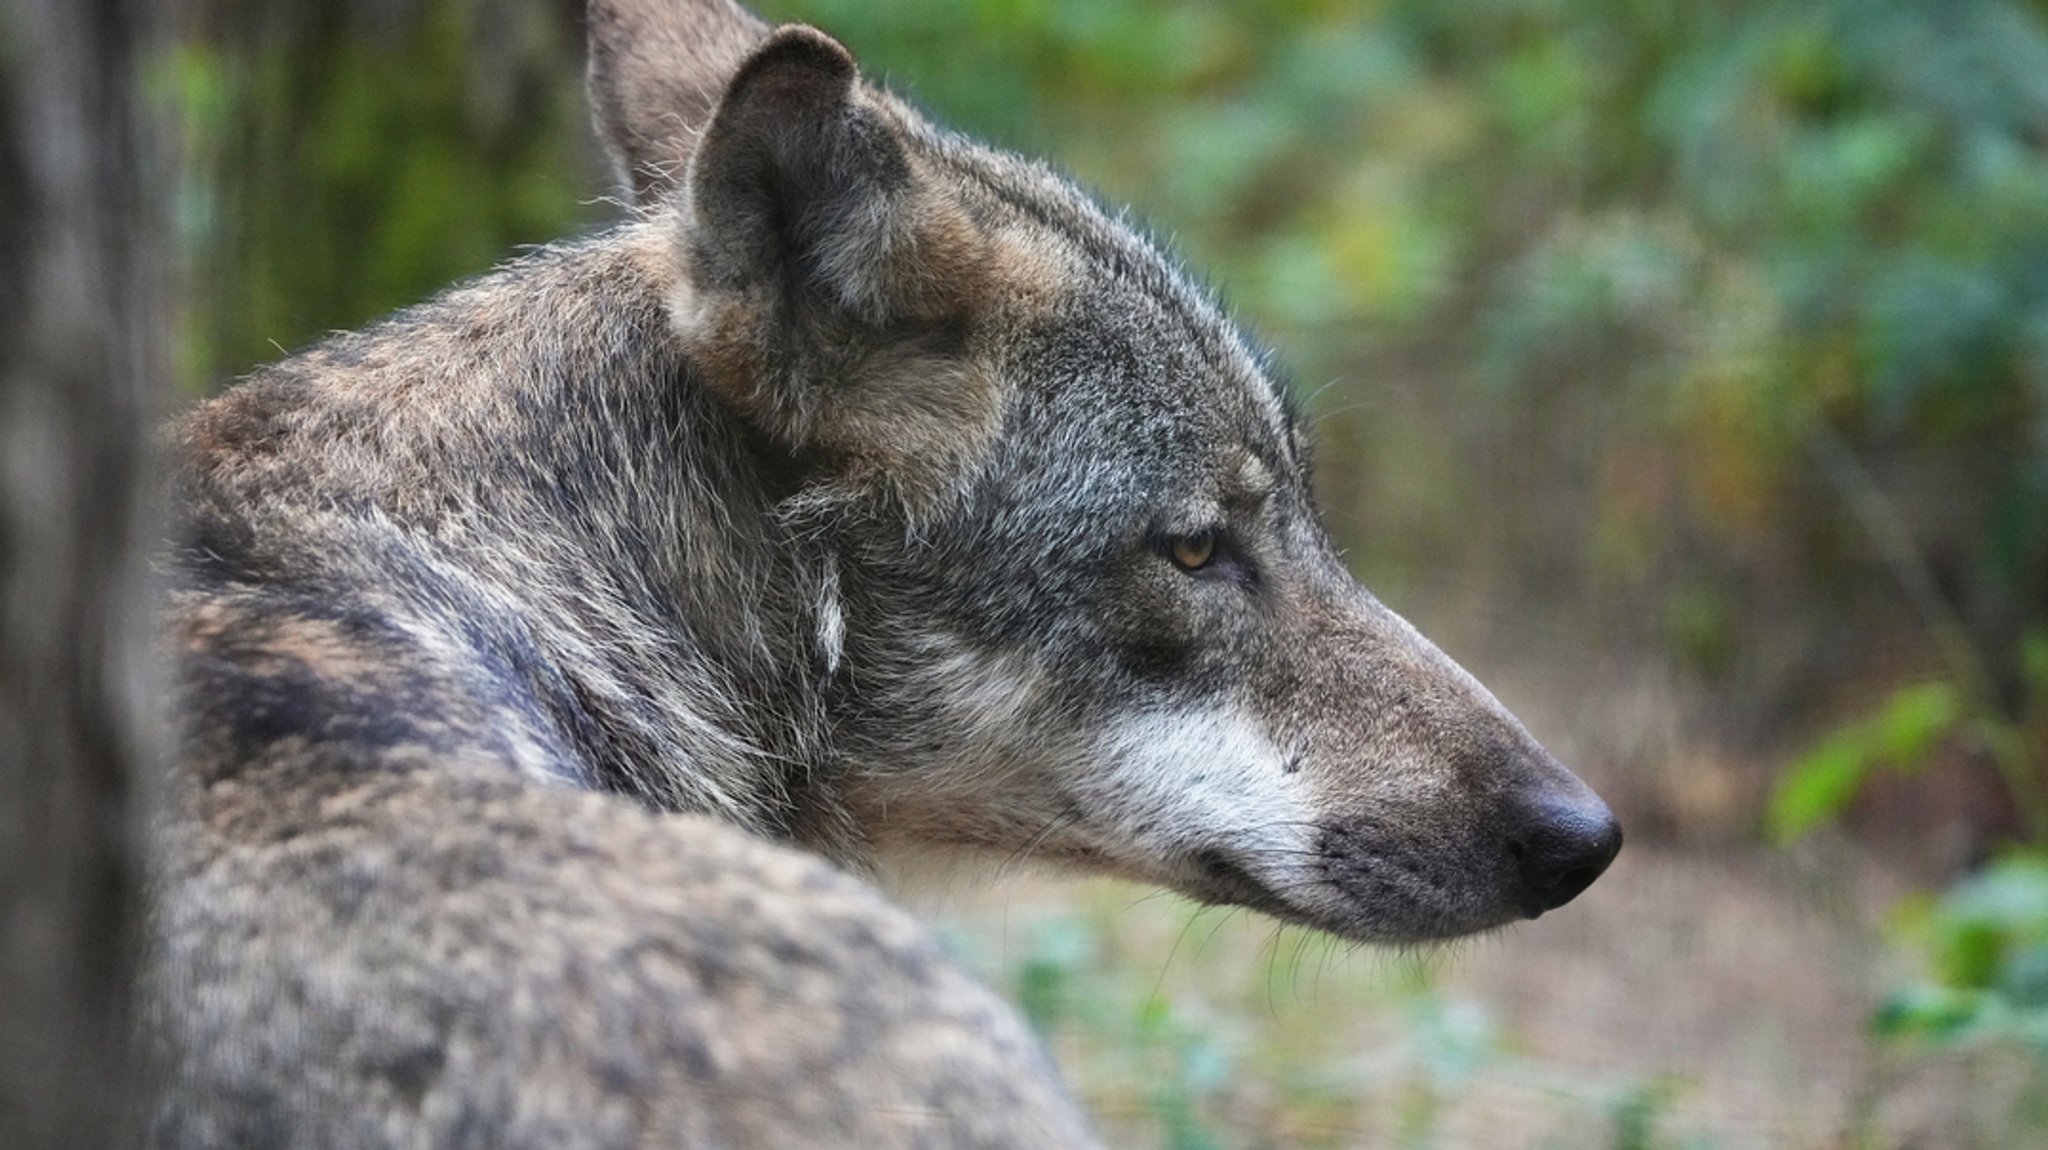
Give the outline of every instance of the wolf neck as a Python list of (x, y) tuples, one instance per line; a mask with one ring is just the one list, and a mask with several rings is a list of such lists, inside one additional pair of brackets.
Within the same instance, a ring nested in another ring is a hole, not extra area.
[(678, 286), (670, 218), (628, 227), (510, 270), (511, 284), (483, 284), (448, 301), (506, 299), (526, 314), (477, 377), (514, 390), (514, 426), (490, 472), (516, 476), (515, 485), (460, 533), (461, 561), (502, 582), (569, 697), (550, 707), (583, 784), (632, 794), (665, 809), (708, 811), (771, 835), (801, 838), (831, 849), (844, 821), (830, 792), (822, 682), (829, 674), (817, 638), (833, 629), (831, 558), (784, 524), (777, 507), (789, 493), (785, 465), (700, 384), (667, 318)]

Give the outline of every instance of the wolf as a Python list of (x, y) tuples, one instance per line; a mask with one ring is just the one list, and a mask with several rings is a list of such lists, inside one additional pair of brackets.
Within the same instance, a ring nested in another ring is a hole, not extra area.
[(724, 0), (591, 0), (589, 94), (635, 211), (607, 231), (538, 251), (361, 332), (334, 336), (244, 380), (175, 426), (178, 519), (166, 613), (182, 742), (160, 840), (148, 1002), (160, 1085), (148, 1135), (155, 1146), (1091, 1146), (1086, 1122), (1016, 1014), (959, 970), (872, 881), (888, 871), (1012, 857), (1125, 877), (1366, 942), (1415, 942), (1478, 932), (1563, 906), (1609, 865), (1622, 837), (1608, 809), (1469, 675), (1353, 580), (1319, 527), (1303, 425), (1285, 387), (1214, 301), (1150, 243), (1050, 169), (950, 133), (865, 77), (843, 46), (811, 27), (771, 26)]

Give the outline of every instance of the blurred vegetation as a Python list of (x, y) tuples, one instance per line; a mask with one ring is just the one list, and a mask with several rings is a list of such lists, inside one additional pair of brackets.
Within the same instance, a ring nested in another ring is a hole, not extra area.
[(579, 84), (580, 4), (508, 4), (453, 0), (360, 0), (354, 3), (265, 4), (249, 0), (197, 0), (190, 32), (150, 78), (178, 106), (184, 131), (185, 184), (179, 189), (177, 219), (192, 278), (200, 287), (184, 317), (179, 355), (186, 385), (200, 391), (334, 330), (352, 328), (505, 259), (519, 246), (551, 241), (603, 217), (594, 200), (601, 192)]
[[(1687, 738), (1725, 749), (1743, 799), (1714, 835), (1786, 844), (1834, 822), (1897, 844), (1954, 887), (1902, 909), (1894, 941), (1909, 967), (1875, 1025), (1903, 1043), (2000, 1043), (2048, 1055), (2048, 274), (2048, 0), (1289, 0), (1243, 5), (1124, 0), (786, 0), (767, 14), (818, 23), (846, 41), (875, 74), (961, 129), (1056, 161), (1115, 203), (1129, 202), (1283, 354), (1316, 421), (1330, 525), (1366, 581), (1460, 651), (1502, 646), (1588, 697), (1647, 667), (1679, 686)], [(581, 109), (579, 4), (571, 0), (331, 0), (298, 6), (210, 0), (151, 78), (187, 126), (179, 218), (194, 290), (181, 326), (185, 379), (200, 390), (331, 329), (353, 326), (510, 254), (614, 215)], [(1234, 1048), (1182, 1005), (1075, 981), (1108, 935), (1074, 922), (1039, 939), (1015, 986), (1042, 1026), (1144, 1065), (1142, 1095), (1170, 1147), (1216, 1146), (1215, 1103)], [(1415, 1030), (1443, 1043), (1402, 1090), (1395, 1145), (1430, 1145), (1430, 1098), (1457, 1085), (1460, 1059), (1505, 1057), (1506, 1043), (1414, 986)], [(1699, 814), (1632, 771), (1623, 749), (1587, 768), (1617, 798), (1634, 839), (1701, 835)], [(1604, 1143), (1654, 1146), (1674, 1087), (1653, 1077), (1617, 1086)], [(1304, 1112), (1356, 1123), (1357, 1091), (1280, 1049), (1266, 1057)]]
[[(1002, 931), (958, 932), (953, 947), (1007, 990), (1051, 1041), (1063, 1069), (1081, 1086), (1109, 1144), (1180, 1150), (1263, 1147), (1315, 1150), (1365, 1146), (1457, 1150), (1513, 1145), (1562, 1150), (1677, 1150), (1714, 1144), (1671, 1113), (1689, 1085), (1653, 1070), (1595, 1077), (1558, 1068), (1522, 1049), (1488, 1009), (1443, 987), (1441, 955), (1410, 954), (1361, 961), (1350, 945), (1317, 933), (1273, 927), (1229, 912), (1144, 896), (1127, 886), (1095, 882), (1061, 905), (1006, 911)], [(1311, 1002), (1342, 1002), (1340, 1016), (1312, 1007)]]

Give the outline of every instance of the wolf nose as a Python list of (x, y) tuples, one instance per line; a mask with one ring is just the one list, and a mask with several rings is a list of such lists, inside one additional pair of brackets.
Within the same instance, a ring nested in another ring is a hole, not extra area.
[(1509, 854), (1518, 861), (1521, 878), (1535, 901), (1529, 917), (1562, 907), (1581, 893), (1601, 875), (1621, 849), (1623, 836), (1621, 828), (1604, 804), (1593, 798), (1589, 804), (1551, 802), (1534, 805), (1518, 834), (1508, 840)]

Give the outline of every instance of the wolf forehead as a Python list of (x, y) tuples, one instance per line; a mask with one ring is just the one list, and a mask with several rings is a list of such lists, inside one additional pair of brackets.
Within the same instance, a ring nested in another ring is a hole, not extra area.
[(1125, 215), (1112, 218), (1085, 190), (1043, 163), (997, 151), (907, 114), (901, 117), (927, 171), (954, 192), (979, 227), (1006, 237), (991, 254), (1012, 266), (995, 269), (1000, 282), (1041, 303), (1003, 335), (1006, 355), (1023, 362), (1011, 383), (1029, 398), (1056, 405), (1065, 420), (1091, 414), (1108, 417), (1106, 430), (1120, 443), (1156, 447), (1163, 458), (1187, 458), (1188, 448), (1234, 440), (1231, 459), (1206, 461), (1208, 466), (1234, 468), (1247, 452), (1272, 474), (1299, 470), (1305, 462), (1297, 405), (1270, 352), (1251, 341), (1220, 305), (1215, 290), (1195, 280), (1161, 243)]

